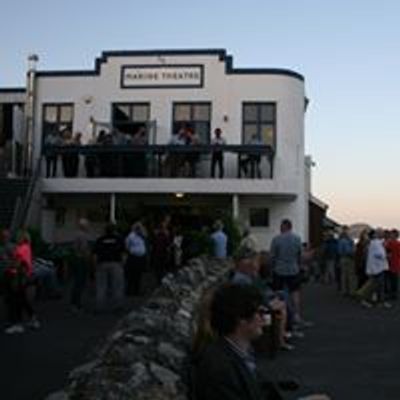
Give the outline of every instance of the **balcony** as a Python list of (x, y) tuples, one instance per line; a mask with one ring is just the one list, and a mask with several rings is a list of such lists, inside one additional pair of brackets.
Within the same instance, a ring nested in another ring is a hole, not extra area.
[[(90, 179), (103, 178), (169, 178), (204, 179), (216, 177), (221, 177), (229, 179), (273, 179), (273, 171), (274, 152), (272, 146), (262, 145), (225, 145), (221, 146), (207, 145), (194, 145), (188, 146), (174, 145), (100, 146), (96, 145), (76, 146), (48, 146), (43, 149), (43, 153), (46, 164), (44, 174), (46, 178), (86, 178)], [(220, 175), (219, 163), (213, 168), (213, 158), (218, 152), (223, 161), (223, 176)]]
[[(174, 194), (181, 193), (201, 195), (231, 195), (236, 194), (259, 195), (292, 200), (297, 196), (297, 185), (295, 177), (284, 177), (274, 180), (274, 163), (275, 153), (269, 145), (226, 145), (217, 147), (212, 145), (199, 145), (185, 146), (181, 145), (105, 146), (54, 146), (43, 149), (43, 156), (41, 191), (45, 194), (96, 194), (100, 193), (129, 194)], [(221, 151), (223, 155), (224, 175), (220, 179), (219, 168), (215, 170), (214, 178), (211, 173), (212, 155), (214, 151)]]

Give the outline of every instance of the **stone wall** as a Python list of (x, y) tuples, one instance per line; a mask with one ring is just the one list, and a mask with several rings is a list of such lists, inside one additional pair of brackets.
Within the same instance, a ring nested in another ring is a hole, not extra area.
[(88, 363), (77, 368), (70, 373), (68, 386), (64, 390), (48, 396), (46, 400), (182, 400), (187, 398), (189, 369), (188, 358), (196, 311), (202, 295), (205, 290), (225, 280), (231, 264), (203, 258), (191, 260), (188, 266), (179, 271), (174, 275), (167, 275), (158, 289), (147, 299), (142, 307), (132, 311), (119, 322), (100, 350), (97, 358)]

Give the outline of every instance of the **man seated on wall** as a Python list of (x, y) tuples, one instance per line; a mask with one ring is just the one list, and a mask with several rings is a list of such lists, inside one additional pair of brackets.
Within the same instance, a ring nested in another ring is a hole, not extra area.
[[(230, 284), (222, 287), (214, 294), (211, 304), (211, 327), (217, 333), (217, 337), (201, 354), (195, 367), (193, 376), (194, 380), (193, 384), (194, 398), (200, 400), (275, 400), (283, 399), (271, 385), (261, 385), (257, 372), (256, 362), (251, 349), (251, 342), (262, 334), (265, 321), (264, 316), (265, 308), (262, 304), (263, 298), (259, 290), (252, 285), (238, 285)], [(328, 400), (328, 396), (322, 395), (302, 396), (302, 400)]]
[(235, 257), (235, 270), (231, 279), (231, 282), (235, 284), (248, 285), (254, 285), (259, 289), (263, 296), (263, 304), (267, 307), (275, 314), (276, 321), (279, 325), (279, 347), (283, 350), (293, 350), (294, 346), (286, 342), (287, 332), (286, 334), (287, 322), (287, 306), (284, 300), (268, 286), (266, 282), (260, 279), (259, 273), (260, 269), (260, 265), (259, 254), (250, 248), (244, 247), (240, 247)]

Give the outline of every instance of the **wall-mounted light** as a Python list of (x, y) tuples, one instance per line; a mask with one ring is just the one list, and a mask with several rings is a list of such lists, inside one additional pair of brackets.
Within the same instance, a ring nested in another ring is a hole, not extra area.
[(88, 105), (92, 103), (93, 101), (93, 96), (90, 95), (86, 95), (82, 97), (83, 102)]
[(184, 193), (178, 192), (179, 193), (175, 193), (175, 197), (179, 199), (182, 199), (184, 197)]

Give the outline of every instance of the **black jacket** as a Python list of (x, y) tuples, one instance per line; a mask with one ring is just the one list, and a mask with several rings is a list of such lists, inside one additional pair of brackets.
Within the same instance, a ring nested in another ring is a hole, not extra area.
[(249, 370), (241, 358), (229, 345), (224, 339), (220, 339), (209, 345), (199, 357), (194, 367), (193, 376), (194, 380), (193, 384), (194, 400), (257, 400), (266, 399), (262, 393), (256, 378)]

